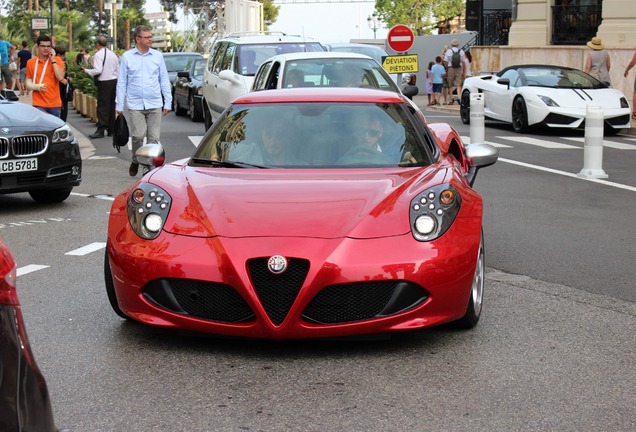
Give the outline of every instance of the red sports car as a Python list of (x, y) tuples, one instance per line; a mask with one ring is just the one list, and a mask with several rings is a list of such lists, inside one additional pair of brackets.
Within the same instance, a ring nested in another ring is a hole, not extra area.
[[(153, 170), (114, 200), (110, 215), (105, 266), (106, 289), (112, 307), (119, 316), (156, 326), (228, 335), (275, 339), (346, 336), (398, 332), (456, 321), (464, 327), (473, 327), (480, 318), (484, 283), (484, 253), (482, 229), (482, 198), (471, 187), (478, 169), (496, 162), (498, 154), (494, 146), (474, 144), (465, 148), (456, 132), (446, 124), (429, 125), (414, 104), (398, 93), (357, 88), (306, 88), (255, 92), (236, 99), (210, 129), (191, 158), (174, 162)], [(144, 147), (137, 154), (144, 161)]]

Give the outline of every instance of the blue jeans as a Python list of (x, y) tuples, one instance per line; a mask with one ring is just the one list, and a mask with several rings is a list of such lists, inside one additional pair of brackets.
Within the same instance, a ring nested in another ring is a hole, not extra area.
[(61, 107), (51, 108), (46, 107), (34, 106), (36, 108), (46, 113), (51, 114), (59, 118), (60, 118), (62, 109)]

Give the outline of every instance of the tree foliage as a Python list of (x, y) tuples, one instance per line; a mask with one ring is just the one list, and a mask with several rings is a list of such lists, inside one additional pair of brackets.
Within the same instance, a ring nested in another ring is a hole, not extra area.
[(465, 14), (465, 0), (376, 0), (375, 11), (381, 21), (385, 23), (386, 27), (390, 28), (398, 24), (403, 24), (408, 26), (418, 35), (430, 34), (437, 26), (439, 22), (458, 16)]

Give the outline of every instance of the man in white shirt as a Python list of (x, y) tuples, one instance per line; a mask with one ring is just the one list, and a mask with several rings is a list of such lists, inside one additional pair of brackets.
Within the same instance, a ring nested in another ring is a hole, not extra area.
[(99, 36), (96, 43), (97, 51), (92, 59), (93, 65), (92, 69), (81, 68), (88, 74), (96, 78), (97, 92), (97, 131), (88, 137), (92, 139), (103, 138), (106, 131), (110, 137), (114, 133), (115, 116), (115, 100), (118, 74), (119, 70), (119, 60), (116, 54), (107, 48), (108, 42), (106, 36)]
[(132, 162), (129, 169), (129, 175), (133, 177), (137, 175), (139, 166), (135, 153), (141, 146), (145, 137), (148, 143), (159, 142), (161, 127), (161, 117), (171, 111), (172, 101), (171, 86), (168, 73), (162, 53), (152, 48), (152, 32), (147, 26), (138, 26), (133, 33), (136, 47), (124, 53), (121, 60), (117, 87), (116, 104), (116, 111), (119, 116), (123, 113), (125, 100), (128, 107), (130, 121), (128, 123), (132, 140)]

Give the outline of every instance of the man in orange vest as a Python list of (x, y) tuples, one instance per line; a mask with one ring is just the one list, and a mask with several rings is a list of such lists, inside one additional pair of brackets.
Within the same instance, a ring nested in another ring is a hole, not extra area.
[(38, 53), (27, 62), (26, 71), (26, 83), (27, 89), (32, 90), (32, 105), (40, 110), (56, 116), (60, 118), (62, 106), (59, 83), (65, 76), (63, 60), (56, 54), (53, 48), (51, 38), (46, 35), (42, 35), (37, 38), (37, 43)]

